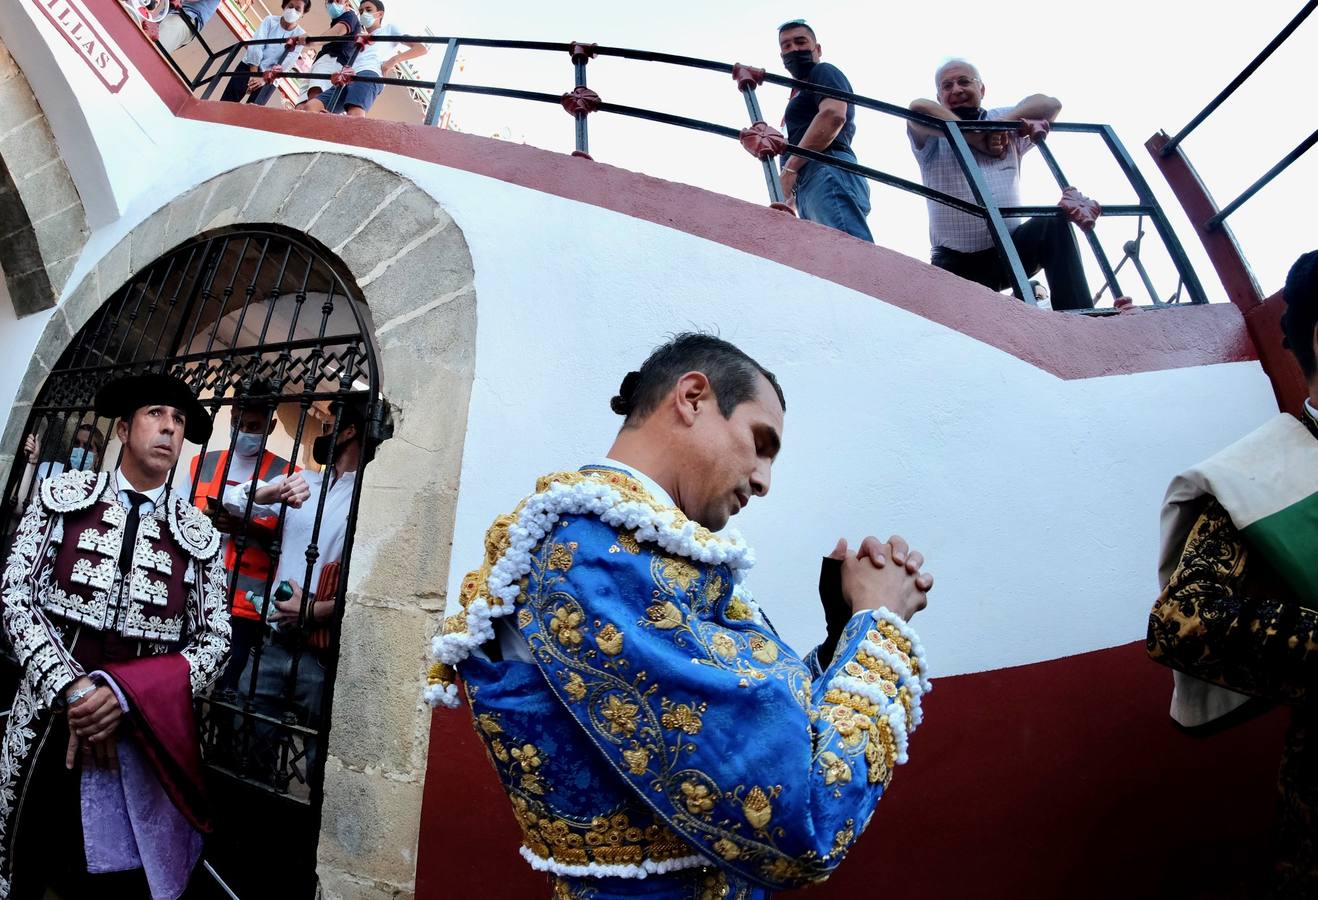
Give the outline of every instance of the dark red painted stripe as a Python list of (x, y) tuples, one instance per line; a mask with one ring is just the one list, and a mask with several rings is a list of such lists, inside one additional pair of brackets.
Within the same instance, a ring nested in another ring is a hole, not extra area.
[(1043, 312), (929, 266), (925, 262), (741, 200), (587, 160), (495, 140), (410, 124), (305, 113), (194, 99), (117, 4), (100, 14), (108, 29), (172, 110), (185, 118), (285, 134), (389, 152), (475, 173), (661, 224), (771, 260), (843, 285), (964, 333), (1063, 378), (1073, 379), (1258, 359), (1241, 314), (1229, 304), (1165, 311), (1140, 310), (1116, 317), (1092, 319)]
[[(1210, 738), (1195, 739), (1176, 730), (1167, 715), (1171, 673), (1151, 663), (1139, 643), (1035, 665), (942, 679), (925, 702), (926, 724), (912, 737), (911, 762), (900, 768), (867, 833), (829, 882), (799, 895), (816, 900), (873, 897), (995, 900), (1230, 897), (1260, 897), (1249, 885), (1267, 870), (1277, 768), (1287, 713), (1283, 709)], [(515, 898), (548, 897), (546, 878), (530, 869), (517, 854), (519, 829), (464, 708), (434, 714), (417, 867), (417, 900), (483, 896)]]

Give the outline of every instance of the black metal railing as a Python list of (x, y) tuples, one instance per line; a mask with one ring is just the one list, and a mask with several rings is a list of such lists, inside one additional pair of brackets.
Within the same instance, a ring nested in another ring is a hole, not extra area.
[[(1020, 123), (995, 121), (946, 121), (873, 98), (779, 76), (748, 66), (671, 54), (578, 43), (503, 40), (459, 37), (402, 35), (385, 37), (380, 41), (444, 46), (444, 55), (434, 84), (413, 79), (354, 73), (350, 77), (367, 83), (433, 90), (424, 122), (430, 126), (438, 125), (447, 98), (451, 93), (489, 96), (562, 106), (573, 118), (575, 155), (589, 156), (589, 116), (598, 111), (711, 134), (735, 140), (763, 138), (751, 152), (760, 160), (770, 204), (781, 207), (783, 201), (776, 158), (785, 153), (832, 166), (983, 219), (1016, 297), (1034, 299), (1033, 288), (1010, 235), (1007, 219), (1038, 216), (1061, 217), (1067, 214), (1058, 206), (998, 206), (965, 137), (968, 133), (1017, 130)], [(809, 91), (937, 131), (950, 145), (974, 200), (969, 201), (885, 171), (794, 145), (764, 122), (756, 91), (762, 84)], [(1094, 299), (1111, 290), (1113, 298), (1124, 296), (1117, 278), (1127, 259), (1136, 263), (1153, 307), (1178, 304), (1183, 289), (1193, 304), (1208, 300), (1177, 236), (1140, 171), (1111, 126), (1101, 123), (1051, 123), (1051, 133), (1097, 135), (1135, 194), (1136, 204), (1102, 205), (1104, 217), (1137, 217), (1136, 238), (1124, 244), (1125, 256), (1113, 267), (1097, 235), (1085, 229), (1088, 245), (1105, 283)], [(588, 61), (599, 56), (703, 70), (731, 76), (744, 98), (751, 129), (605, 101), (587, 86)], [(573, 66), (573, 89), (563, 94), (456, 82), (451, 79), (461, 48), (487, 48), (567, 54)], [(276, 69), (255, 72), (235, 69), (236, 61), (251, 46), (343, 43), (342, 34), (285, 40), (273, 39), (242, 41), (220, 51), (207, 50), (207, 60), (187, 84), (208, 100), (223, 81), (237, 77), (343, 82), (342, 75)], [(1137, 255), (1144, 237), (1144, 220), (1151, 222), (1179, 278), (1176, 291), (1164, 300)], [(1051, 149), (1041, 140), (1037, 145), (1059, 188), (1071, 186)], [(332, 112), (342, 103), (342, 91), (337, 94)], [(348, 67), (363, 45), (360, 40)]]
[[(1159, 153), (1164, 157), (1172, 155), (1184, 140), (1206, 120), (1251, 77), (1318, 7), (1318, 0), (1309, 0), (1287, 24), (1241, 72), (1160, 149)], [(1228, 218), (1315, 145), (1318, 141), (1317, 128), (1293, 149), (1206, 222), (1204, 226), (1209, 231), (1219, 228)]]

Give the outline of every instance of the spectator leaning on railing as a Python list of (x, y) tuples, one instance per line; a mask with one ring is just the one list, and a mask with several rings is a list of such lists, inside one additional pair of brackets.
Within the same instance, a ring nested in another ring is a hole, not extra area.
[[(178, 11), (169, 13), (160, 23), (158, 41), (166, 51), (171, 53), (194, 40), (194, 28), (198, 32), (204, 29), (219, 7), (221, 0), (188, 0), (183, 3)], [(168, 2), (168, 0), (155, 0), (155, 2)]]
[(399, 62), (421, 56), (428, 52), (427, 45), (420, 43), (406, 43), (406, 49), (398, 49), (396, 41), (380, 40), (404, 34), (397, 26), (383, 24), (385, 5), (383, 0), (362, 0), (358, 7), (361, 26), (374, 40), (360, 49), (351, 65), (355, 77), (347, 85), (338, 85), (321, 94), (317, 99), (308, 101), (305, 108), (310, 111), (343, 111), (351, 116), (364, 117), (382, 90), (382, 84), (361, 81), (360, 76), (392, 77), (394, 68)]
[[(329, 42), (320, 47), (315, 54), (310, 73), (325, 75), (333, 74), (352, 61), (356, 48), (352, 40), (361, 30), (360, 20), (355, 12), (342, 2), (327, 2), (326, 7), (331, 19), (328, 35), (341, 35), (349, 39)], [(307, 86), (299, 102), (299, 106), (305, 106), (307, 100), (314, 99), (322, 93), (326, 86), (325, 82), (312, 79), (307, 81)]]
[[(252, 40), (284, 39), (306, 34), (305, 30), (295, 23), (310, 9), (312, 0), (282, 0), (282, 15), (265, 17), (252, 36)], [(237, 69), (251, 73), (268, 70), (274, 67), (289, 68), (299, 55), (297, 48), (291, 49), (284, 44), (250, 45)], [(277, 89), (277, 81), (265, 83), (263, 79), (249, 76), (232, 77), (226, 87), (221, 100), (233, 102), (248, 102), (265, 105)]]
[[(866, 218), (870, 210), (869, 187), (865, 178), (832, 166), (785, 154), (782, 161), (781, 184), (787, 203), (804, 219), (821, 223), (868, 241), (873, 240)], [(858, 162), (850, 147), (855, 134), (854, 105), (807, 91), (794, 92), (786, 107), (784, 122), (789, 143), (853, 163)], [(821, 62), (822, 49), (812, 28), (802, 18), (784, 23), (779, 27), (778, 38), (784, 66), (794, 79), (851, 93), (849, 80), (836, 66)]]
[[(1006, 220), (1024, 269), (1032, 276), (1042, 268), (1047, 276), (1054, 309), (1080, 309), (1093, 307), (1076, 244), (1067, 219), (1061, 215)], [(928, 201), (933, 265), (999, 291), (1011, 285), (1010, 273), (997, 252), (986, 220), (932, 201)], [(953, 59), (940, 66), (934, 75), (939, 100), (918, 99), (909, 106), (912, 111), (949, 121), (1044, 119), (1051, 123), (1061, 111), (1060, 100), (1041, 94), (1030, 95), (1015, 106), (984, 110), (982, 103), (987, 90), (976, 67), (965, 60)], [(1034, 144), (1030, 137), (999, 131), (965, 133), (994, 201), (1000, 206), (1020, 206), (1020, 160)], [(923, 184), (973, 203), (974, 197), (948, 141), (938, 129), (908, 122), (909, 139), (920, 167)]]

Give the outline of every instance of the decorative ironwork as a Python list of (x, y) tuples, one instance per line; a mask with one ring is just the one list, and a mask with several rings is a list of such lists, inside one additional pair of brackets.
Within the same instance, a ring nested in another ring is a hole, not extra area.
[(788, 141), (782, 133), (765, 122), (759, 121), (742, 130), (739, 135), (742, 146), (752, 155), (761, 160), (767, 160), (779, 155), (788, 147)]
[(763, 84), (766, 73), (763, 68), (758, 68), (736, 62), (732, 68), (732, 76), (739, 89), (744, 92), (755, 88)]
[[(336, 272), (336, 263), (297, 237), (273, 230), (231, 229), (192, 240), (153, 262), (119, 288), (73, 338), (37, 394), (24, 433), (40, 438), (40, 464), (26, 468), (20, 447), (15, 468), (0, 505), (0, 538), (11, 533), (41, 479), (66, 467), (75, 436), (94, 429), (98, 470), (116, 469), (120, 452), (112, 420), (97, 417), (91, 407), (97, 389), (114, 377), (146, 371), (166, 371), (187, 380), (219, 422), (207, 446), (186, 445), (168, 484), (205, 509), (209, 505), (197, 482), (218, 494), (232, 481), (238, 431), (224, 428), (254, 410), (266, 416), (256, 472), (274, 479), (292, 466), (313, 468), (308, 448), (325, 430), (338, 443), (342, 410), (350, 406), (363, 412), (369, 439), (385, 437), (387, 428), (369, 319), (358, 292)], [(202, 751), (221, 825), (206, 854), (212, 869), (243, 897), (269, 897), (272, 884), (295, 885), (278, 896), (309, 896), (303, 888), (314, 883), (315, 846), (342, 610), (363, 469), (371, 454), (363, 452), (346, 502), (327, 507), (329, 471), (300, 512), (301, 546), (287, 544), (283, 532), (293, 513), (284, 505), (257, 529), (251, 501), (225, 524), (230, 608), (235, 610), (240, 572), (245, 595), (267, 619), (284, 580), (307, 587), (293, 621), (277, 631), (255, 618), (231, 617), (251, 641), (250, 656), (241, 656), (197, 705)], [(288, 822), (297, 835), (280, 835), (301, 849), (279, 860), (286, 871), (244, 883), (246, 862), (267, 852), (266, 822)], [(342, 545), (324, 543), (330, 515), (345, 517)], [(317, 621), (312, 603), (331, 600), (329, 617)], [(189, 473), (195, 459), (199, 479)]]
[(569, 52), (571, 60), (575, 64), (583, 64), (589, 60), (595, 58), (597, 53), (598, 45), (594, 43), (585, 43), (575, 42), (570, 45)]
[(601, 98), (595, 91), (583, 86), (578, 86), (571, 91), (563, 94), (561, 100), (562, 107), (570, 114), (579, 117), (583, 117), (598, 110), (601, 104)]

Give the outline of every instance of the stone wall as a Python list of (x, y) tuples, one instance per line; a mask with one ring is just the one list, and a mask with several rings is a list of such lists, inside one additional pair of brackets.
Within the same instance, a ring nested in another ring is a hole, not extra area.
[(4, 45), (0, 42), (0, 262), (16, 313), (21, 316), (54, 306), (88, 237), (88, 229), (81, 199), (60, 154), (45, 117), (25, 77)]
[(302, 232), (332, 252), (364, 295), (372, 323), (384, 396), (393, 409), (394, 432), (365, 471), (352, 558), (328, 747), (318, 869), (324, 897), (363, 900), (412, 897), (430, 714), (421, 700), (426, 664), (424, 635), (435, 630), (442, 610), (474, 362), (476, 314), (473, 263), (461, 230), (432, 196), (398, 174), (360, 157), (338, 154), (296, 154), (264, 160), (224, 173), (173, 199), (134, 229), (94, 267), (53, 316), (37, 347), (0, 446), (17, 446), (34, 396), (63, 349), (102, 303), (130, 277), (170, 249), (200, 233), (243, 224), (276, 224)]

